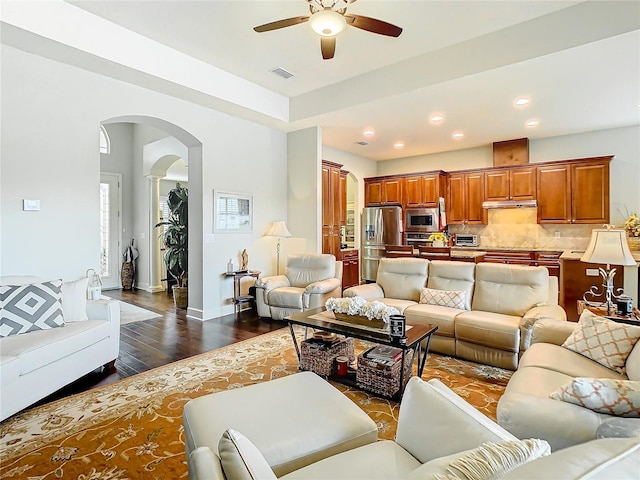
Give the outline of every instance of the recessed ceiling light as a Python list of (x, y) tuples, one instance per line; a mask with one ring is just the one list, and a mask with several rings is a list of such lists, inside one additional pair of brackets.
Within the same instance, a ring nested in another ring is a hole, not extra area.
[(394, 148), (398, 149), (402, 149), (405, 146), (403, 142), (397, 142), (394, 144)]
[(365, 141), (358, 141), (354, 143), (360, 145), (362, 146), (366, 146), (370, 144), (369, 143)]
[(459, 140), (463, 138), (464, 137), (464, 133), (461, 131), (456, 131), (452, 134), (452, 138)]
[(527, 97), (519, 97), (514, 101), (514, 105), (519, 106), (524, 106), (528, 105), (531, 101), (531, 99)]
[(372, 129), (368, 129), (363, 132), (364, 137), (365, 136), (373, 136), (375, 133), (376, 132)]
[(538, 126), (540, 122), (537, 120), (533, 119), (526, 121), (526, 126), (529, 127), (533, 127)]
[(432, 123), (439, 123), (443, 121), (444, 119), (444, 117), (443, 116), (439, 114), (435, 114), (430, 119)]

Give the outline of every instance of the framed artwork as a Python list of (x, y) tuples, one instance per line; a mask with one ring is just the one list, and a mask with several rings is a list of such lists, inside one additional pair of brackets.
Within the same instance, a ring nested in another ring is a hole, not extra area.
[(253, 230), (253, 200), (251, 195), (214, 190), (214, 233), (251, 233)]

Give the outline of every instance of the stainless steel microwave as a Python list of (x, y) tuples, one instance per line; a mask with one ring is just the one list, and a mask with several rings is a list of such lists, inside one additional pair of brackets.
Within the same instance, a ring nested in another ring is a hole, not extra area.
[(439, 208), (407, 208), (405, 211), (405, 221), (404, 230), (407, 232), (438, 232), (440, 229)]

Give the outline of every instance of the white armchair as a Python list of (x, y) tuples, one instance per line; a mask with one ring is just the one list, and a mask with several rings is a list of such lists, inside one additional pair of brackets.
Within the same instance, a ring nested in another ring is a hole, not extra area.
[(329, 297), (341, 297), (342, 271), (342, 261), (336, 261), (335, 255), (325, 254), (296, 254), (288, 256), (285, 274), (260, 278), (256, 282), (256, 299), (258, 315), (262, 317), (270, 317), (279, 321), (289, 315), (306, 310), (323, 306)]

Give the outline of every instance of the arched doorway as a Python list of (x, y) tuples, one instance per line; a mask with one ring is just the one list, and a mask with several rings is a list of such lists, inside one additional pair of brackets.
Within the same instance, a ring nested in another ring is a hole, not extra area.
[[(150, 127), (164, 133), (166, 137), (142, 144), (135, 135), (131, 135), (132, 160), (130, 194), (133, 199), (131, 208), (133, 219), (130, 230), (124, 238), (124, 244), (132, 237), (137, 241), (140, 255), (138, 262), (137, 286), (148, 291), (156, 291), (164, 289), (159, 279), (164, 278), (160, 250), (160, 243), (155, 226), (160, 220), (160, 193), (161, 179), (165, 177), (168, 169), (180, 158), (187, 164), (192, 179), (202, 178), (202, 143), (188, 132), (180, 127), (164, 120), (152, 117), (131, 115), (111, 118), (103, 121), (101, 125), (130, 124), (134, 126)], [(189, 310), (202, 311), (202, 286), (203, 282), (202, 269), (202, 182), (192, 181), (189, 184)], [(112, 139), (112, 152), (116, 149)]]

